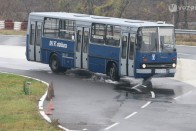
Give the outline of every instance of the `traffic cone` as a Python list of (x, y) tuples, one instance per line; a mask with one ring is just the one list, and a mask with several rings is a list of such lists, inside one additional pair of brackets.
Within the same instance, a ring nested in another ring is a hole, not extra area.
[(47, 108), (45, 112), (46, 115), (52, 115), (52, 110), (50, 108), (50, 101), (47, 106)]
[(54, 106), (52, 98), (49, 103), (49, 108), (50, 110), (54, 110), (55, 109)]
[(55, 97), (54, 92), (53, 82), (52, 81), (50, 85), (51, 89), (51, 97)]

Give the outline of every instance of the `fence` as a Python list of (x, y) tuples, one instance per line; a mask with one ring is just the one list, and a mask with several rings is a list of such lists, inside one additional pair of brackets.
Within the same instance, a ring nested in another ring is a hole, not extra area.
[(189, 30), (179, 29), (175, 29), (175, 33), (178, 34), (189, 34), (192, 35), (190, 34), (196, 35), (196, 30)]
[(27, 21), (19, 22), (14, 22), (11, 20), (7, 20), (3, 21), (0, 21), (0, 29), (4, 29), (17, 30), (26, 30), (27, 28), (28, 22)]
[[(28, 22), (27, 21), (19, 22), (14, 22), (11, 20), (7, 20), (3, 21), (0, 21), (0, 29), (7, 29), (22, 30), (26, 30), (27, 28)], [(178, 34), (194, 34), (195, 35), (196, 34), (196, 30), (189, 30), (179, 29), (175, 29), (175, 33)]]

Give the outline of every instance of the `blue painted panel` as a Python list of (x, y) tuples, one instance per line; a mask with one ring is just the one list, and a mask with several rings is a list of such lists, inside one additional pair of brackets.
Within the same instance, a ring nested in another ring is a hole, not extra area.
[(44, 49), (51, 50), (59, 52), (65, 52), (74, 53), (74, 46), (75, 42), (71, 41), (62, 40), (58, 39), (44, 38), (43, 36), (42, 40), (42, 44), (41, 48)]
[(119, 58), (120, 48), (107, 46), (98, 45), (90, 44), (89, 47), (89, 56), (94, 56), (107, 59), (111, 59), (114, 60), (119, 61)]
[(74, 66), (74, 59), (66, 58), (62, 58), (62, 67), (71, 68), (75, 67)]
[[(147, 53), (136, 52), (135, 63), (135, 78), (147, 78), (155, 75), (155, 73), (149, 74), (138, 74), (136, 73), (136, 69), (141, 69), (141, 65), (144, 63), (148, 64), (152, 63), (156, 64), (157, 62), (157, 64), (162, 63), (175, 63), (177, 62), (172, 60), (173, 58), (177, 59), (177, 54), (176, 52), (168, 53), (158, 53), (160, 52), (151, 53), (153, 52)], [(171, 73), (164, 76), (165, 77), (173, 77), (174, 75), (174, 73)], [(147, 62), (143, 62), (143, 58), (146, 58), (147, 60)], [(154, 70), (153, 71), (154, 73)]]
[(89, 57), (89, 70), (93, 72), (105, 73), (105, 69), (106, 61), (104, 58), (93, 57)]
[(50, 56), (52, 53), (56, 53), (61, 66), (62, 67), (70, 68), (74, 68), (74, 46), (75, 42), (71, 41), (68, 41), (56, 39), (46, 38), (42, 38), (41, 55), (42, 56), (41, 61), (42, 63), (49, 64), (49, 60)]
[(45, 64), (49, 64), (49, 56), (51, 51), (41, 49), (41, 54), (42, 58), (41, 56), (41, 62)]
[(120, 48), (107, 46), (91, 44), (89, 46), (89, 70), (93, 72), (106, 73), (106, 68), (107, 62), (111, 60), (115, 62), (116, 62), (116, 63), (119, 68), (119, 64), (120, 58), (119, 59)]

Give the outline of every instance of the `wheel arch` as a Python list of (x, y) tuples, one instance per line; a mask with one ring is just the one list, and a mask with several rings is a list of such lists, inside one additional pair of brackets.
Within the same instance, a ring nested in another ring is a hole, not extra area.
[(106, 73), (105, 71), (106, 75), (109, 75), (108, 72), (109, 74), (109, 70), (113, 63), (114, 65), (115, 63), (115, 67), (116, 65), (118, 72), (118, 76), (119, 74), (119, 68), (117, 67), (119, 67), (116, 61), (112, 60), (108, 60), (106, 66)]

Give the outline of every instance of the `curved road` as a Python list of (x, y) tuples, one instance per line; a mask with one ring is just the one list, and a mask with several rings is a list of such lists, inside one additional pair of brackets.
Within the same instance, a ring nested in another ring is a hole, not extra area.
[[(55, 109), (51, 119), (58, 119), (61, 124), (67, 128), (73, 130), (83, 130), (96, 131), (100, 130), (123, 131), (127, 131), (131, 130), (136, 131), (163, 131), (167, 130), (172, 131), (192, 131), (196, 130), (195, 120), (196, 121), (196, 101), (195, 87), (178, 81), (173, 79), (163, 78), (153, 79), (153, 89), (157, 97), (153, 99), (152, 98), (150, 91), (141, 87), (142, 93), (135, 90), (131, 90), (129, 86), (133, 86), (138, 82), (132, 79), (124, 78), (118, 83), (109, 81), (107, 77), (97, 74), (90, 73), (82, 70), (73, 70), (69, 71), (64, 74), (52, 74), (47, 64), (45, 65), (26, 61), (24, 54), (25, 52), (25, 37), (11, 36), (0, 36), (0, 71), (10, 72), (25, 75), (43, 80), (50, 83), (52, 81), (54, 85), (55, 95), (54, 103)], [(177, 47), (180, 53), (178, 57), (192, 59), (196, 58), (196, 54), (186, 55), (184, 54), (189, 54), (193, 51), (195, 47), (190, 48), (188, 47)], [(188, 52), (179, 50), (187, 48)], [(47, 102), (45, 102), (46, 107)]]

